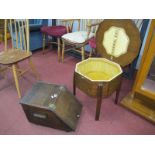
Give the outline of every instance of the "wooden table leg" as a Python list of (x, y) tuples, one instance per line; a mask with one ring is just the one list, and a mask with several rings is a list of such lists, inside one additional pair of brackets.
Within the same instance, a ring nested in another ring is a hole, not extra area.
[(122, 81), (121, 82), (122, 78), (120, 78), (120, 83), (116, 91), (115, 104), (119, 103), (118, 102), (120, 92)]
[(97, 95), (97, 99), (96, 112), (95, 119), (96, 121), (99, 120), (100, 112), (102, 101), (102, 94), (103, 84), (99, 84), (98, 86)]

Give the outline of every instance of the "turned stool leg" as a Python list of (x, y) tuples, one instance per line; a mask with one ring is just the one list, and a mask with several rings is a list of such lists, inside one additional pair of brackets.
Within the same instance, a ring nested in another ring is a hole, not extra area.
[(101, 84), (98, 85), (97, 95), (97, 99), (96, 112), (95, 119), (96, 121), (99, 120), (100, 112), (102, 101), (102, 93), (103, 85)]

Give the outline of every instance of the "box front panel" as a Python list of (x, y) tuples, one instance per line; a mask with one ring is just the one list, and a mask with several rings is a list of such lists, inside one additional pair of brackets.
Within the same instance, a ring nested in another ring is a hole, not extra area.
[(30, 122), (37, 124), (46, 126), (51, 127), (57, 129), (59, 129), (67, 131), (71, 131), (72, 129), (59, 118), (51, 111), (48, 111), (48, 110), (35, 107), (27, 106), (28, 105), (23, 105), (23, 108), (27, 117)]

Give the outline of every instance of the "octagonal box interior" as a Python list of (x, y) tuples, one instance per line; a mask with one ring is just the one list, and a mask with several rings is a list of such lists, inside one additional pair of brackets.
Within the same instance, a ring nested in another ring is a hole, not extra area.
[(82, 106), (79, 101), (75, 98), (73, 94), (68, 91), (66, 87), (62, 85), (50, 84), (42, 82), (37, 82), (27, 94), (21, 99), (20, 103), (21, 103), (27, 117), (30, 122), (50, 127), (67, 131), (74, 131), (76, 128), (79, 119), (81, 114)]
[(102, 97), (106, 97), (111, 95), (117, 89), (120, 84), (120, 79), (122, 72), (122, 71), (121, 67), (117, 64), (113, 62), (103, 58), (90, 58), (81, 62), (76, 65), (75, 74), (76, 87), (77, 87), (83, 91), (88, 95), (92, 97), (97, 97), (97, 92), (98, 86), (99, 84), (103, 84), (103, 88), (102, 93), (103, 91)]

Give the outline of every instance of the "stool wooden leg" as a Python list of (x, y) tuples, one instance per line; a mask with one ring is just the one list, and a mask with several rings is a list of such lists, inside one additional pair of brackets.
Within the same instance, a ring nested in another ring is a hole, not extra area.
[(64, 57), (65, 47), (65, 43), (62, 39), (62, 64), (64, 61)]
[(21, 94), (19, 86), (18, 78), (16, 65), (14, 64), (13, 63), (12, 68), (13, 74), (15, 82), (15, 84), (19, 98), (21, 98)]
[(60, 63), (61, 52), (60, 49), (61, 51), (60, 47), (61, 41), (60, 43), (60, 38), (57, 38), (58, 50), (58, 60)]
[(45, 54), (44, 48), (45, 49), (46, 36), (47, 35), (43, 34), (43, 54)]
[(97, 95), (97, 99), (96, 112), (95, 119), (96, 121), (99, 120), (100, 112), (102, 101), (102, 93), (103, 85), (101, 84), (98, 85)]
[(76, 95), (76, 84), (75, 77), (75, 73), (74, 71), (73, 82), (73, 94)]
[(82, 60), (86, 59), (85, 58), (85, 55), (84, 46), (81, 47), (81, 52)]
[(122, 84), (121, 80), (117, 90), (116, 91), (115, 104), (119, 103), (118, 102), (120, 92), (121, 86), (121, 82)]
[(33, 73), (37, 80), (38, 79), (39, 81), (40, 77), (40, 76), (36, 69), (34, 64), (33, 63), (31, 58), (29, 58), (29, 64)]

